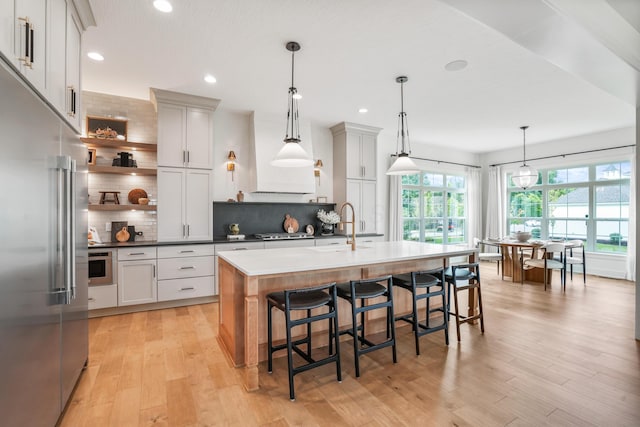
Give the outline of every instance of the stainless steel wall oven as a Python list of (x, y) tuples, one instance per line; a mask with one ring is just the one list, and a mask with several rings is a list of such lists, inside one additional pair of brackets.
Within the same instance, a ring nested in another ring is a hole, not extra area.
[(116, 261), (114, 254), (115, 251), (110, 249), (91, 249), (88, 254), (89, 286), (108, 285), (117, 283), (116, 272)]

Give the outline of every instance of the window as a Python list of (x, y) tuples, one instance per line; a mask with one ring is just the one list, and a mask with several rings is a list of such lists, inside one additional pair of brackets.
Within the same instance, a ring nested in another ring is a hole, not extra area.
[(420, 174), (402, 176), (403, 226), (403, 239), (417, 241), (446, 244), (463, 242), (467, 241), (466, 234), (467, 208), (466, 185), (466, 178), (462, 175), (450, 175), (434, 172), (425, 172)]
[(529, 231), (534, 239), (579, 239), (584, 241), (587, 250), (598, 252), (625, 253), (628, 239), (630, 161), (621, 161), (576, 167), (541, 170), (537, 185), (527, 190), (522, 190), (514, 185), (509, 174), (508, 207), (508, 232)]

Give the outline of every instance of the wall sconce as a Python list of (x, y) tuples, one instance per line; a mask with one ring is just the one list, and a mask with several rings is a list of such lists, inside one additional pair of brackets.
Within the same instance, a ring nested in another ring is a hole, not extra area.
[(235, 151), (230, 151), (228, 155), (227, 170), (227, 171), (231, 172), (232, 176), (232, 181), (234, 180), (234, 176), (235, 166), (236, 156), (234, 152)]
[(318, 184), (320, 184), (320, 170), (323, 166), (323, 164), (322, 160), (318, 159), (315, 163), (314, 168), (314, 176), (318, 178)]

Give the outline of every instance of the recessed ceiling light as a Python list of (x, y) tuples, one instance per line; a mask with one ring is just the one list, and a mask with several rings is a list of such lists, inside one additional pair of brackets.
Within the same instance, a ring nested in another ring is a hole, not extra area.
[(448, 71), (458, 71), (463, 69), (467, 67), (468, 63), (466, 60), (455, 60), (453, 61), (448, 63), (443, 67)]
[(103, 55), (97, 52), (90, 52), (86, 55), (91, 59), (97, 61), (103, 61), (104, 59)]
[(208, 83), (216, 83), (217, 80), (216, 79), (213, 75), (209, 74), (207, 74), (204, 76), (204, 80)]
[(368, 112), (368, 109), (366, 108), (360, 108), (358, 111), (358, 112), (363, 114)]
[(162, 12), (167, 13), (171, 12), (172, 10), (172, 6), (168, 0), (154, 0), (153, 4), (156, 9)]

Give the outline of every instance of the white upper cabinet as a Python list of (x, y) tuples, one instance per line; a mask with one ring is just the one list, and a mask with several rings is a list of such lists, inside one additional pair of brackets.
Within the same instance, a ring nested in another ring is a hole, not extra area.
[(220, 100), (161, 90), (151, 88), (151, 97), (158, 115), (158, 166), (204, 169), (213, 169), (213, 114)]
[[(346, 199), (353, 205), (355, 213), (355, 230), (356, 234), (369, 233), (376, 233), (376, 183), (368, 180), (351, 180), (347, 180), (346, 193)], [(347, 225), (346, 234), (351, 234), (351, 225)], [(350, 220), (350, 212), (346, 212), (347, 217), (342, 220)]]
[(376, 168), (377, 160), (377, 136), (381, 129), (374, 127), (352, 123), (342, 122), (330, 128), (333, 135), (334, 149), (334, 179), (362, 179), (375, 181), (377, 178), (377, 172)]
[(347, 172), (347, 178), (354, 179), (359, 179), (376, 180), (376, 136), (366, 132), (349, 132), (346, 134)]
[(0, 0), (0, 51), (10, 62), (15, 64), (14, 45), (14, 15), (14, 0)]
[(79, 132), (81, 120), (80, 115), (80, 72), (81, 40), (82, 32), (89, 26), (96, 24), (88, 0), (0, 0), (0, 51), (6, 58), (33, 87), (56, 108), (61, 115)]

